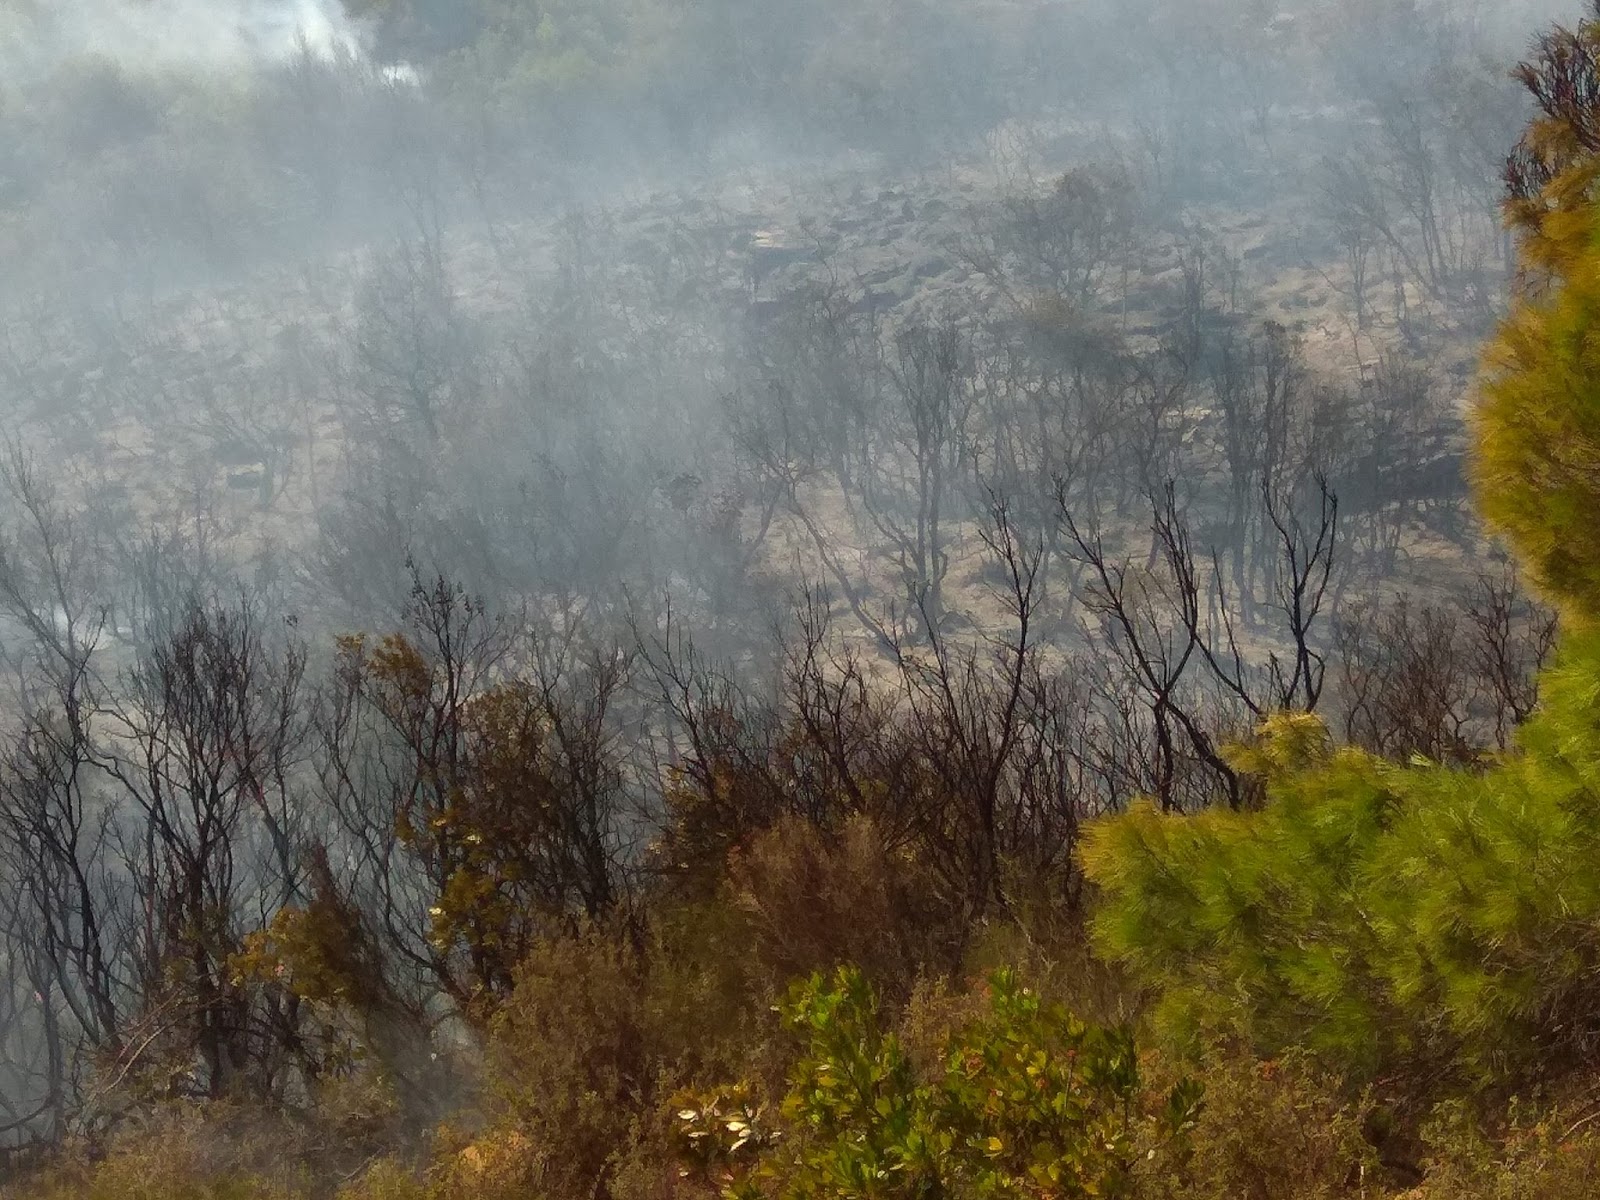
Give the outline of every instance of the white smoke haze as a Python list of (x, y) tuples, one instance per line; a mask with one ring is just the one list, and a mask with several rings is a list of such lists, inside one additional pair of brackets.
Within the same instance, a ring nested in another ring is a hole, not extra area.
[[(1454, 644), (1480, 625), (1478, 564), (1498, 562), (1472, 518), (1463, 471), (1469, 386), (1517, 265), (1501, 219), (1504, 168), (1531, 106), (1509, 71), (1543, 28), (1580, 17), (1592, 0), (382, 0), (0, 0), (0, 1180), (8, 1143), (54, 1132), (51, 1098), (100, 1103), (77, 1064), (110, 1063), (175, 1005), (133, 911), (182, 890), (151, 873), (131, 730), (210, 704), (151, 692), (197, 613), (246, 596), (263, 630), (306, 646), (304, 702), (253, 706), (306, 716), (273, 769), (241, 771), (230, 733), (212, 778), (236, 778), (237, 885), (226, 905), (163, 914), (163, 930), (227, 928), (229, 947), (267, 930), (297, 861), (387, 864), (365, 847), (397, 845), (382, 795), (330, 802), (327, 782), (387, 771), (388, 741), (350, 751), (337, 721), (353, 699), (336, 637), (408, 628), (436, 578), (508, 619), (477, 678), (494, 680), (512, 658), (611, 664), (614, 644), (641, 650), (626, 697), (580, 710), (627, 759), (601, 768), (627, 814), (672, 814), (657, 781), (687, 777), (661, 696), (703, 690), (718, 730), (803, 689), (721, 746), (773, 806), (802, 758), (787, 730), (943, 645), (979, 648), (971, 679), (918, 730), (967, 729), (961, 780), (1017, 727), (1016, 793), (1068, 823), (1039, 842), (1068, 851), (1079, 819), (1166, 785), (1180, 810), (1217, 795), (1212, 750), (1159, 751), (1180, 697), (1210, 732), (1303, 699), (1266, 694), (1306, 633), (1276, 623), (1309, 546), (1279, 555), (1280, 516), (1315, 538), (1325, 479), (1339, 499), (1314, 657), (1360, 684), (1360, 712), (1322, 707), (1337, 730), (1423, 692), (1442, 732), (1416, 750), (1447, 762), (1505, 685), (1505, 658)], [(89, 694), (107, 719), (70, 722), (75, 762), (96, 764), (83, 811), (115, 815), (116, 827), (82, 852), (119, 941), (92, 977), (63, 961), (38, 991), (32, 964), (72, 941), (29, 872), (39, 835), (33, 797), (63, 795), (16, 729), (26, 717), (50, 736)], [(238, 1049), (193, 1068), (196, 1092), (234, 1096), (233, 1062), (265, 1062), (260, 1088), (323, 1094), (286, 1076), (314, 1041), (250, 1009)], [(920, 789), (938, 752), (878, 721), (870, 702), (863, 763)], [(1030, 614), (1027, 717), (991, 716), (987, 662), (1025, 662), (1008, 614)], [(772, 632), (811, 625), (814, 602), (850, 666), (812, 679)], [(1138, 626), (1190, 665), (1168, 681), (1125, 675), (1123, 629)], [(243, 786), (271, 775), (296, 813), (289, 834)], [(104, 1026), (83, 1021), (71, 997), (119, 979)], [(920, 669), (881, 710), (911, 714), (937, 691)], [(1118, 625), (1093, 582), (1116, 574), (1138, 611)], [(1073, 514), (1105, 526), (1106, 573), (1092, 569)], [(401, 963), (430, 962), (433, 924), (421, 906)], [(706, 685), (647, 677), (675, 648)], [(1032, 553), (1042, 587), (1025, 601), (1009, 591)], [(832, 746), (805, 772), (835, 793)], [(1408, 674), (1438, 643), (1439, 684)], [(638, 831), (602, 835), (606, 860)], [(352, 904), (395, 895), (371, 880)], [(1392, 593), (1420, 606), (1385, 616)]]
[(304, 46), (321, 57), (360, 53), (362, 40), (335, 0), (6, 0), (0, 7), (0, 66), (12, 82), (47, 75), (62, 62), (85, 57), (111, 59), (129, 70), (191, 68), (206, 71), (227, 71), (285, 59)]

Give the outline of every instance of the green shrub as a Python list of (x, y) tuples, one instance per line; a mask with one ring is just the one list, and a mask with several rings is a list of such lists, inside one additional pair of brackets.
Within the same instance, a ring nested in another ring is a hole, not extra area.
[(1200, 1107), (1199, 1088), (1182, 1079), (1155, 1105), (1143, 1092), (1133, 1039), (1127, 1031), (1087, 1026), (1002, 972), (994, 977), (983, 1014), (949, 1040), (941, 1074), (931, 1082), (920, 1082), (901, 1041), (883, 1022), (876, 998), (861, 972), (843, 967), (830, 979), (817, 974), (794, 990), (785, 1017), (804, 1043), (779, 1115), (771, 1120), (738, 1089), (680, 1098), (684, 1172), (743, 1197), (989, 1197), (1130, 1195), (1139, 1166), (1148, 1167), (1191, 1128)]
[(1545, 705), (1520, 734), (1518, 751), (1481, 773), (1431, 764), (1393, 766), (1351, 750), (1332, 751), (1312, 717), (1276, 718), (1241, 765), (1264, 776), (1268, 799), (1260, 812), (1168, 818), (1147, 805), (1089, 830), (1082, 854), (1083, 868), (1102, 893), (1093, 931), (1098, 948), (1156, 993), (1158, 1017), (1168, 1032), (1191, 1042), (1208, 1027), (1242, 1035), (1266, 1054), (1303, 1043), (1355, 1078), (1401, 1063), (1424, 1082), (1454, 1063), (1496, 1078), (1570, 1068), (1591, 1052), (1600, 1019), (1600, 711), (1594, 703), (1600, 646), (1591, 636), (1568, 639), (1560, 663), (1545, 676)]
[(1097, 949), (1156, 992), (1156, 1021), (1179, 1043), (1195, 1046), (1208, 1031), (1240, 1034), (1269, 1054), (1302, 1040), (1359, 1070), (1371, 1071), (1385, 1052), (1407, 1048), (1409, 1028), (1397, 1018), (1380, 978), (1372, 924), (1357, 898), (1358, 883), (1396, 809), (1392, 778), (1385, 765), (1356, 751), (1330, 752), (1320, 723), (1285, 719), (1268, 730), (1252, 765), (1269, 771), (1269, 802), (1260, 813), (1213, 812), (1170, 819), (1148, 803), (1087, 829), (1081, 856), (1084, 869), (1102, 895), (1092, 928)]

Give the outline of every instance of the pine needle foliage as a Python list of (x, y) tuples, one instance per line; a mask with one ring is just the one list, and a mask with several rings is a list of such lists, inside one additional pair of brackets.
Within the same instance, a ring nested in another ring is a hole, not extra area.
[(1523, 730), (1516, 751), (1483, 772), (1429, 763), (1393, 764), (1352, 749), (1330, 749), (1314, 717), (1280, 715), (1263, 727), (1262, 744), (1239, 760), (1266, 780), (1267, 801), (1259, 812), (1169, 816), (1146, 804), (1088, 831), (1081, 861), (1103, 898), (1093, 924), (1097, 947), (1156, 992), (1158, 1019), (1168, 1034), (1191, 1043), (1210, 1033), (1241, 1034), (1268, 1053), (1303, 1044), (1359, 1078), (1399, 1065), (1459, 1066), (1476, 1076), (1509, 1077), (1590, 1058), (1600, 1032), (1600, 638), (1569, 637), (1561, 662), (1547, 675), (1545, 707)]
[(1564, 282), (1551, 296), (1522, 298), (1485, 354), (1487, 374), (1477, 412), (1474, 471), (1480, 510), (1515, 546), (1569, 623), (1588, 621), (1600, 612), (1600, 465), (1600, 232), (1589, 214), (1586, 254), (1566, 265)]
[(1570, 29), (1558, 26), (1542, 37), (1516, 73), (1538, 110), (1507, 162), (1507, 222), (1520, 235), (1520, 288), (1511, 313), (1485, 352), (1485, 377), (1475, 422), (1474, 472), (1479, 507), (1491, 524), (1508, 537), (1570, 622), (1588, 621), (1600, 608), (1600, 438), (1600, 195), (1600, 0), (1591, 0), (1588, 18)]
[(1303, 714), (1272, 717), (1253, 748), (1235, 753), (1237, 768), (1263, 780), (1266, 801), (1258, 812), (1164, 816), (1147, 804), (1089, 830), (1080, 856), (1102, 897), (1093, 932), (1097, 947), (1156, 993), (1158, 1019), (1171, 1035), (1193, 1042), (1210, 1031), (1241, 1035), (1266, 1052), (1305, 1045), (1356, 1078), (1399, 1067), (1421, 1080), (1452, 1069), (1480, 1077), (1519, 1078), (1593, 1062), (1600, 1047), (1600, 201), (1600, 13), (1593, 20), (1549, 35), (1518, 73), (1541, 109), (1508, 166), (1508, 217), (1523, 237), (1523, 284), (1510, 315), (1486, 351), (1484, 384), (1475, 422), (1475, 479), (1480, 507), (1560, 607), (1566, 631), (1558, 660), (1542, 678), (1542, 703), (1507, 754), (1486, 764), (1390, 763), (1352, 749), (1333, 749), (1320, 722)]

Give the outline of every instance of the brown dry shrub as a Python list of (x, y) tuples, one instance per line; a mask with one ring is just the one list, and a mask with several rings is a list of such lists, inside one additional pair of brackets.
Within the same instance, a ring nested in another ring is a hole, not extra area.
[(955, 963), (960, 943), (955, 915), (939, 902), (934, 880), (909, 851), (889, 844), (869, 817), (854, 816), (834, 835), (798, 818), (788, 818), (758, 835), (728, 858), (728, 891), (734, 905), (750, 922), (753, 960), (766, 987), (775, 994), (795, 979), (848, 963), (861, 969), (887, 999), (907, 999), (919, 975), (948, 971)]
[(648, 1000), (646, 963), (632, 945), (609, 931), (594, 930), (574, 939), (552, 939), (538, 945), (520, 968), (513, 992), (494, 1020), (486, 1060), (486, 1091), (493, 1125), (498, 1131), (484, 1148), (470, 1148), (483, 1162), (461, 1160), (457, 1174), (470, 1175), (480, 1167), (552, 1200), (577, 1200), (603, 1194), (617, 1149), (626, 1144), (635, 1115), (650, 1108), (657, 1093), (662, 1053), (654, 1034)]
[(1191, 1151), (1179, 1171), (1166, 1178), (1147, 1180), (1150, 1198), (1174, 1196), (1190, 1200), (1313, 1200), (1384, 1195), (1376, 1153), (1364, 1136), (1373, 1110), (1369, 1099), (1349, 1096), (1338, 1080), (1317, 1067), (1307, 1056), (1294, 1052), (1263, 1062), (1245, 1052), (1214, 1046), (1199, 1064), (1177, 1064), (1153, 1057), (1146, 1066), (1146, 1080), (1159, 1092), (1179, 1075), (1190, 1074), (1204, 1085), (1204, 1110), (1190, 1138)]
[(934, 1081), (942, 1074), (950, 1040), (956, 1033), (977, 1023), (989, 1008), (989, 1004), (980, 988), (957, 986), (945, 977), (919, 980), (902, 1015), (897, 1032), (907, 1055), (919, 1077), (926, 1082)]
[(299, 1200), (314, 1195), (309, 1166), (294, 1132), (277, 1120), (235, 1110), (220, 1104), (208, 1112), (190, 1105), (168, 1107), (126, 1128), (100, 1157), (91, 1157), (83, 1147), (64, 1153), (58, 1163), (20, 1189), (0, 1189), (0, 1195), (26, 1197), (30, 1200)]
[(1513, 1101), (1499, 1128), (1486, 1132), (1478, 1115), (1465, 1102), (1441, 1105), (1423, 1132), (1429, 1151), (1425, 1182), (1406, 1195), (1406, 1200), (1586, 1200), (1600, 1193), (1600, 1095), (1592, 1094), (1564, 1105), (1529, 1109)]
[(416, 1171), (393, 1158), (377, 1160), (356, 1178), (345, 1183), (337, 1192), (337, 1200), (438, 1200), (436, 1189)]
[(1052, 919), (1019, 907), (1012, 920), (991, 922), (974, 934), (963, 961), (962, 975), (971, 980), (986, 978), (1002, 968), (1015, 970), (1040, 992), (1065, 1005), (1082, 1019), (1109, 1026), (1133, 1023), (1143, 1010), (1144, 1000), (1120, 969), (1095, 957), (1077, 912)]
[(666, 1099), (682, 1087), (761, 1072), (769, 1013), (748, 994), (743, 974), (740, 922), (714, 904), (663, 914), (648, 932), (596, 927), (575, 938), (554, 938), (540, 943), (519, 968), (515, 988), (492, 1022), (484, 1056), (484, 1097), (488, 1131), (442, 1172), (442, 1180), (476, 1197), (495, 1196), (499, 1180), (545, 1200), (652, 1197), (673, 1177)]

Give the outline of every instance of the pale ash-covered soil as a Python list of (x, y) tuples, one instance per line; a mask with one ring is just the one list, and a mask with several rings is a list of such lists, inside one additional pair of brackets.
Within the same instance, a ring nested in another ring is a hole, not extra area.
[[(816, 171), (767, 171), (687, 188), (644, 191), (546, 219), (462, 221), (447, 233), (445, 247), (457, 313), (468, 324), (525, 331), (567, 319), (595, 335), (588, 350), (623, 364), (636, 359), (647, 439), (660, 430), (681, 447), (703, 443), (726, 377), (726, 346), (780, 318), (784, 295), (805, 283), (825, 286), (892, 325), (921, 317), (956, 317), (977, 327), (1013, 316), (1020, 296), (975, 253), (1005, 196), (1047, 188), (1073, 157), (995, 148), (936, 171), (907, 172), (864, 161)], [(258, 271), (244, 281), (106, 305), (35, 301), (14, 308), (5, 345), (7, 425), (44, 460), (67, 489), (157, 522), (206, 522), (209, 538), (247, 562), (267, 547), (292, 554), (309, 543), (318, 509), (336, 492), (347, 457), (350, 345), (368, 248), (328, 259)], [(1097, 317), (1137, 339), (1155, 337), (1173, 318), (1181, 284), (1180, 251), (1204, 238), (1212, 302), (1233, 306), (1251, 321), (1275, 320), (1301, 333), (1312, 368), (1356, 389), (1388, 347), (1428, 362), (1432, 380), (1459, 407), (1469, 396), (1482, 315), (1459, 316), (1410, 288), (1414, 316), (1409, 345), (1391, 314), (1395, 285), (1374, 262), (1369, 318), (1358, 326), (1347, 267), (1302, 201), (1284, 199), (1261, 211), (1219, 204), (1192, 204), (1146, 225), (1141, 247)], [(1423, 582), (1470, 567), (1456, 546), (1417, 530), (1407, 558)], [(948, 588), (979, 605), (980, 545), (970, 530), (958, 530)], [(806, 542), (780, 520), (769, 550), (775, 568), (805, 558)], [(841, 502), (824, 500), (818, 509), (850, 558), (866, 560), (872, 547), (850, 545)], [(270, 498), (260, 488), (263, 443), (281, 453)], [(475, 416), (455, 417), (444, 438), (466, 437)], [(566, 312), (575, 288), (589, 297), (584, 313)]]

